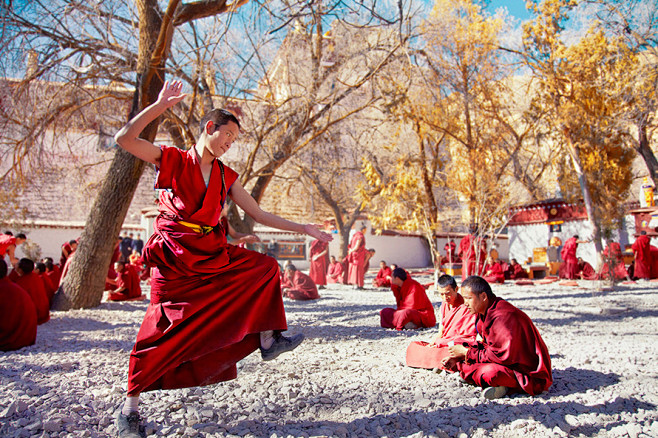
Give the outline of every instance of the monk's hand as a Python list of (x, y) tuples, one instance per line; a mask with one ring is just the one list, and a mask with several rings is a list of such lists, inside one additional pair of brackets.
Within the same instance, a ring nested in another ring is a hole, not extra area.
[(333, 236), (331, 234), (320, 231), (319, 226), (314, 224), (304, 224), (304, 232), (308, 235), (317, 239), (323, 242), (329, 242), (333, 240)]
[(449, 357), (457, 360), (461, 360), (465, 359), (468, 349), (462, 345), (457, 344), (453, 346), (449, 347), (450, 356)]
[(175, 80), (170, 83), (166, 80), (159, 94), (157, 101), (158, 103), (163, 105), (168, 108), (182, 101), (186, 94), (182, 93), (182, 89), (183, 85), (181, 81)]
[(243, 236), (240, 240), (245, 243), (252, 244), (258, 242), (260, 242), (260, 238), (258, 236), (254, 235), (245, 235), (247, 236)]

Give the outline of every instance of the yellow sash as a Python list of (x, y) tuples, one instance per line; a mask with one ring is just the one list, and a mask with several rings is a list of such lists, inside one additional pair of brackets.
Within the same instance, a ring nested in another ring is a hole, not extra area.
[(200, 234), (206, 235), (212, 232), (214, 228), (211, 226), (204, 226), (184, 221), (175, 221), (179, 224), (187, 227)]

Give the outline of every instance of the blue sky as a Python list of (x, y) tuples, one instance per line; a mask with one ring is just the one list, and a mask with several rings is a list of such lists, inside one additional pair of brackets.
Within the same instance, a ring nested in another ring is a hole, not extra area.
[(494, 12), (499, 8), (507, 8), (508, 12), (513, 16), (521, 20), (526, 20), (530, 18), (530, 13), (526, 10), (525, 5), (525, 0), (492, 0), (488, 9)]

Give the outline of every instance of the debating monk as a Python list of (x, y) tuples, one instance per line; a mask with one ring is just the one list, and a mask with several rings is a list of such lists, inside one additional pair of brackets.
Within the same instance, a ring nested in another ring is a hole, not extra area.
[(287, 327), (280, 285), (279, 268), (275, 258), (227, 243), (227, 229), (220, 221), (223, 206), (228, 197), (256, 222), (278, 229), (306, 234), (327, 242), (332, 238), (313, 225), (292, 222), (262, 210), (241, 184), (238, 174), (219, 160), (240, 134), (239, 120), (227, 110), (213, 109), (205, 114), (200, 123), (197, 144), (187, 151), (167, 146), (158, 147), (139, 136), (144, 129), (171, 107), (183, 100), (182, 83), (166, 81), (156, 101), (127, 123), (114, 137), (118, 145), (138, 158), (153, 164), (158, 168), (155, 187), (161, 190), (159, 197), (159, 214), (154, 223), (154, 232), (144, 247), (143, 260), (151, 268), (151, 299), (130, 357), (126, 401), (117, 414), (116, 425), (120, 437), (136, 437), (144, 435), (138, 408), (139, 395), (145, 391), (201, 386), (233, 379), (237, 376), (236, 363), (259, 348), (264, 361), (271, 360), (297, 347), (304, 339), (303, 333), (288, 338), (281, 334)]
[(366, 264), (369, 258), (369, 253), (365, 246), (366, 245), (364, 232), (365, 233), (368, 228), (364, 225), (353, 235), (348, 248), (347, 260), (348, 264), (348, 273), (347, 284), (355, 285), (356, 289), (363, 289), (366, 270)]
[(327, 270), (329, 262), (328, 243), (320, 240), (316, 240), (311, 243), (309, 251), (310, 265), (309, 276), (316, 285), (322, 290), (327, 283)]
[(489, 284), (481, 277), (471, 276), (462, 283), (462, 296), (470, 312), (477, 315), (476, 330), (483, 340), (478, 342), (467, 342), (449, 348), (450, 356), (443, 361), (443, 367), (450, 368), (456, 365), (463, 380), (483, 387), (483, 397), (490, 399), (501, 398), (509, 393), (520, 392), (536, 395), (545, 391), (552, 385), (552, 373), (549, 352), (538, 331), (528, 316), (523, 312), (506, 301), (494, 295)]
[(4, 259), (0, 259), (0, 300), (3, 304), (0, 307), (0, 351), (13, 351), (34, 344), (36, 339), (37, 331), (37, 311), (33, 301), (29, 295), (24, 289), (8, 279), (7, 276), (8, 267)]
[(631, 247), (634, 253), (634, 263), (633, 278), (638, 279), (651, 279), (651, 267), (652, 263), (650, 239), (647, 235), (646, 231), (643, 230), (632, 245)]
[(0, 235), (0, 255), (3, 260), (6, 255), (8, 255), (10, 264), (15, 267), (18, 262), (18, 260), (15, 255), (15, 251), (17, 247), (26, 241), (26, 235), (22, 233), (17, 234), (15, 237), (9, 232)]
[(440, 310), (440, 328), (438, 336), (430, 343), (419, 341), (412, 342), (407, 349), (406, 358), (407, 367), (431, 369), (438, 371), (443, 369), (442, 362), (450, 353), (448, 347), (465, 342), (470, 343), (475, 341), (476, 334), (475, 325), (476, 315), (471, 313), (464, 304), (464, 299), (458, 292), (458, 286), (453, 276), (443, 274), (438, 280), (439, 294), (443, 300)]
[(293, 264), (289, 264), (285, 269), (285, 276), (287, 280), (285, 284), (282, 283), (282, 290), (283, 296), (295, 300), (312, 300), (320, 298), (317, 287), (311, 277), (297, 270)]
[(380, 311), (380, 318), (381, 326), (385, 328), (394, 328), (398, 330), (407, 329), (427, 328), (435, 326), (436, 320), (433, 306), (427, 295), (424, 287), (419, 283), (409, 277), (404, 269), (400, 268), (393, 269), (391, 280), (391, 288), (395, 297), (397, 306), (396, 308), (385, 308)]

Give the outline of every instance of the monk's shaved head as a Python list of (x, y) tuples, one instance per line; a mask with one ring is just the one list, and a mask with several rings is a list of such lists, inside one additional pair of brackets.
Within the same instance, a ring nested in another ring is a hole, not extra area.
[(495, 296), (492, 291), (491, 287), (487, 281), (483, 278), (479, 276), (469, 276), (462, 284), (462, 290), (468, 288), (474, 293), (479, 295), (486, 292), (488, 298), (492, 299), (496, 297)]

